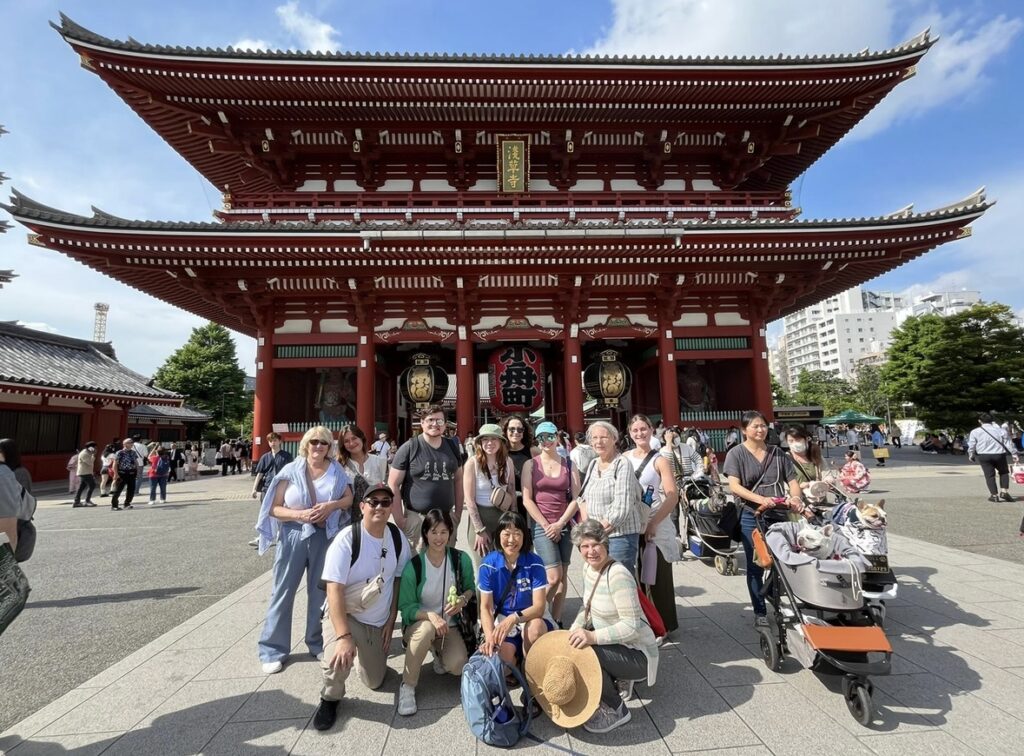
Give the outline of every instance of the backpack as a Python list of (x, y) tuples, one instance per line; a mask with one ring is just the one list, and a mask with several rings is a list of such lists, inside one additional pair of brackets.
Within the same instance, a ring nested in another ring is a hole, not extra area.
[(163, 477), (169, 475), (170, 469), (170, 463), (166, 455), (159, 455), (155, 467), (155, 475), (158, 477)]
[[(358, 523), (354, 523), (346, 527), (351, 527), (353, 531), (350, 562), (350, 568), (355, 564), (358, 559), (361, 549), (361, 538), (362, 526)], [(395, 524), (389, 521), (387, 523), (387, 528), (391, 535), (395, 551), (396, 561), (399, 559), (402, 552), (402, 544), (405, 539), (404, 534)], [(327, 582), (321, 577), (318, 582), (319, 589), (327, 591)], [(326, 601), (323, 606), (323, 612), (326, 612), (327, 604)]]
[[(463, 670), (461, 678), (461, 701), (470, 731), (479, 740), (491, 746), (510, 748), (528, 733), (532, 717), (530, 713), (532, 698), (529, 688), (518, 667), (504, 662), (497, 653), (489, 657), (478, 653), (470, 657)], [(521, 711), (513, 705), (505, 676), (506, 672), (511, 672), (524, 691), (524, 707)]]

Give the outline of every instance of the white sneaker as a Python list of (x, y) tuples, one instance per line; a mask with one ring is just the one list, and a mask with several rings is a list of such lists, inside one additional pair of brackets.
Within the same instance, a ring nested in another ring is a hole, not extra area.
[(152, 500), (152, 499), (148, 501), (148, 506), (153, 506), (156, 504), (156, 500)]
[(163, 505), (167, 503), (165, 499), (160, 499), (159, 502), (159, 504)]
[(257, 537), (248, 542), (248, 545), (255, 548), (258, 548), (259, 544), (259, 537)]
[(446, 674), (446, 669), (440, 656), (435, 654), (433, 661), (433, 668), (434, 672), (438, 675), (442, 675)]
[(264, 674), (275, 674), (281, 672), (283, 668), (283, 662), (279, 660), (278, 661), (264, 662), (262, 665), (262, 670)]
[(398, 714), (404, 716), (409, 716), (414, 715), (417, 711), (417, 707), (415, 695), (415, 689), (402, 682), (399, 692), (398, 705)]

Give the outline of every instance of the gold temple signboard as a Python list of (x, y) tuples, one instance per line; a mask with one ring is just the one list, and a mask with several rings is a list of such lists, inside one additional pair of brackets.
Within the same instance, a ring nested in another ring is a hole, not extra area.
[(529, 191), (529, 135), (496, 135), (497, 151), (497, 165), (498, 191), (505, 193), (521, 193)]

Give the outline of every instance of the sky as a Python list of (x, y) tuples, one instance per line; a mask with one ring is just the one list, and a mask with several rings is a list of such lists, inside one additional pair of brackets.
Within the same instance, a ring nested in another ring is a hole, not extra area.
[[(156, 2), (0, 0), (1, 47), (0, 122), (10, 133), (0, 137), (0, 171), (8, 177), (0, 196), (15, 188), (48, 205), (88, 215), (92, 205), (121, 217), (157, 220), (209, 220), (220, 194), (136, 116), (99, 78), (81, 68), (72, 50), (49, 25), (62, 11), (81, 24), (107, 37), (167, 45), (408, 52), (561, 53), (712, 55), (844, 53), (895, 46), (928, 27), (941, 38), (921, 62), (917, 76), (902, 85), (791, 187), (805, 218), (848, 218), (889, 214), (912, 203), (921, 211), (953, 203), (984, 185), (998, 204), (974, 225), (973, 237), (946, 245), (867, 284), (868, 288), (917, 294), (966, 288), (980, 291), (986, 300), (1004, 302), (1024, 317), (1018, 217), (1024, 208), (1024, 154), (1018, 129), (1024, 118), (1024, 6), (1014, 1), (832, 0), (521, 0), (511, 4), (460, 0), (239, 0)], [(0, 290), (0, 318), (73, 337), (92, 338), (94, 302), (110, 304), (107, 336), (125, 365), (149, 376), (203, 321), (53, 252), (27, 245), (25, 229), (17, 225), (0, 236), (0, 269), (13, 269), (19, 277)], [(236, 334), (240, 365), (254, 373), (255, 340)]]

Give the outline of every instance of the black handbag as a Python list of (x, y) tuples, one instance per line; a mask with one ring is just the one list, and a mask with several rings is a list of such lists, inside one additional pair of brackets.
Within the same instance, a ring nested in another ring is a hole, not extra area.
[(19, 566), (14, 553), (9, 543), (3, 543), (0, 547), (0, 636), (17, 617), (25, 607), (30, 590), (28, 581), (24, 573)]
[[(456, 626), (469, 654), (474, 654), (482, 643), (481, 632), (479, 628), (479, 606), (475, 593), (457, 617)], [(456, 586), (461, 595), (467, 590), (462, 571), (461, 551), (454, 549), (448, 549), (453, 563)]]

